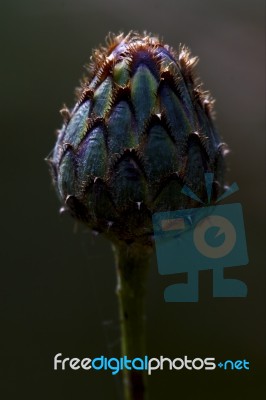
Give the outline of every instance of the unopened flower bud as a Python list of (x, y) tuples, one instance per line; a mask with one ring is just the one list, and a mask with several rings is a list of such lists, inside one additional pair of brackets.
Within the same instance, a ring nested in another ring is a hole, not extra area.
[(209, 93), (204, 91), (192, 72), (197, 60), (191, 57), (187, 47), (181, 46), (178, 53), (155, 37), (131, 33), (126, 36), (122, 35), (109, 37), (106, 49), (102, 47), (94, 52), (89, 67), (89, 76), (83, 83), (78, 92), (78, 101), (71, 112), (65, 107), (61, 110), (64, 120), (50, 162), (54, 183), (64, 209), (68, 209), (73, 216), (84, 222), (95, 231), (102, 232), (111, 238), (129, 242), (137, 241), (150, 244), (152, 233), (152, 214), (159, 211), (168, 211), (195, 206), (193, 200), (181, 193), (182, 187), (187, 184), (203, 201), (206, 197), (204, 173), (211, 171), (214, 175), (214, 194), (223, 186), (223, 156), (224, 148), (213, 124), (212, 114), (213, 102)]

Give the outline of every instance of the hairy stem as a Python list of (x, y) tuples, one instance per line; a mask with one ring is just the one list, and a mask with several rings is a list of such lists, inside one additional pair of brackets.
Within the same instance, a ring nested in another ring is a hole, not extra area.
[[(142, 358), (145, 354), (145, 312), (144, 301), (146, 289), (147, 274), (149, 266), (152, 251), (151, 247), (141, 245), (135, 243), (128, 245), (119, 242), (114, 245), (114, 250), (116, 263), (117, 281), (117, 292), (119, 303), (119, 310), (121, 330), (122, 350), (122, 356), (127, 356), (128, 360), (138, 357)], [(145, 380), (144, 371), (136, 370), (128, 370), (124, 368), (123, 373), (125, 400), (147, 400), (147, 390)]]

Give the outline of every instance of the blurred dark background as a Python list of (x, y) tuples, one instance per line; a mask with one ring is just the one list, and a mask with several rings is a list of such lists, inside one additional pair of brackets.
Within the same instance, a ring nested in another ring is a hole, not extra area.
[(94, 238), (84, 226), (75, 226), (74, 220), (58, 215), (59, 204), (55, 195), (44, 159), (55, 143), (54, 131), (62, 124), (58, 111), (64, 102), (71, 107), (74, 103), (74, 92), (93, 48), (97, 47), (109, 31), (147, 30), (162, 35), (167, 43), (177, 48), (180, 42), (188, 45), (194, 55), (200, 55), (199, 74), (216, 99), (217, 125), (224, 140), (230, 147), (228, 183), (237, 182), (241, 190), (227, 202), (241, 202), (243, 206), (250, 262), (248, 266), (228, 269), (227, 276), (243, 279), (248, 285), (249, 293), (246, 299), (212, 299), (212, 276), (210, 271), (200, 273), (200, 302), (196, 304), (172, 304), (163, 302), (163, 289), (175, 281), (176, 277), (163, 277), (158, 274), (155, 256), (150, 269), (147, 300), (148, 332), (148, 355), (153, 356), (169, 356), (214, 357), (218, 359), (247, 359), (251, 366), (250, 371), (228, 371), (194, 372), (189, 371), (155, 372), (149, 379), (151, 399), (257, 399), (265, 384), (265, 283), (265, 2), (261, 0), (246, 1), (176, 0), (95, 1), (83, 0), (1, 0), (0, 10), (1, 50), (0, 76), (1, 82), (1, 270), (1, 391), (5, 400), (26, 399), (122, 399), (119, 378), (113, 378), (110, 372), (53, 372), (53, 356), (60, 352), (69, 357), (117, 356), (119, 352), (119, 331), (115, 287), (114, 264), (110, 244), (102, 238)]

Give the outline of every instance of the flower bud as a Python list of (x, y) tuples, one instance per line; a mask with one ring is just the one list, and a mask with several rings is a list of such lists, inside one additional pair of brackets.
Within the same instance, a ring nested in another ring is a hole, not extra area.
[(223, 186), (223, 158), (224, 148), (214, 126), (212, 116), (213, 101), (208, 92), (203, 92), (201, 86), (194, 77), (193, 69), (198, 59), (190, 57), (187, 47), (180, 47), (179, 54), (155, 37), (145, 34), (130, 33), (126, 36), (122, 35), (109, 37), (106, 48), (102, 47), (94, 52), (89, 67), (89, 75), (78, 91), (78, 101), (71, 112), (65, 107), (61, 112), (64, 118), (50, 162), (54, 183), (61, 201), (65, 208), (76, 218), (84, 222), (94, 230), (105, 233), (111, 240), (136, 241), (148, 244), (152, 242), (152, 214), (161, 211), (168, 211), (197, 206), (194, 201), (181, 193), (182, 187), (187, 184), (203, 201), (206, 197), (204, 174), (211, 171), (214, 175), (214, 183), (213, 192), (218, 194), (219, 188)]

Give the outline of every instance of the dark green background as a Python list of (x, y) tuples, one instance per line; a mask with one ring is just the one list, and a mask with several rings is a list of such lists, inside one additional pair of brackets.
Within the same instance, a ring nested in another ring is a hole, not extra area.
[(1, 307), (1, 379), (0, 392), (4, 391), (2, 398), (6, 400), (23, 399), (121, 399), (120, 381), (106, 372), (53, 372), (53, 356), (59, 352), (71, 357), (119, 355), (119, 329), (116, 308), (114, 263), (109, 242), (101, 238), (94, 239), (84, 226), (75, 227), (73, 220), (58, 215), (59, 206), (43, 159), (52, 148), (55, 140), (54, 131), (62, 124), (58, 111), (64, 101), (72, 107), (74, 88), (78, 83), (92, 48), (103, 42), (108, 31), (148, 30), (163, 35), (165, 41), (177, 48), (180, 42), (187, 44), (200, 59), (198, 70), (205, 84), (217, 100), (217, 124), (221, 134), (230, 147), (228, 182), (236, 181), (241, 189), (229, 201), (243, 204), (250, 263), (247, 267), (229, 269), (226, 275), (245, 280), (250, 291), (246, 299), (212, 299), (211, 271), (200, 273), (200, 302), (196, 304), (171, 304), (163, 302), (163, 289), (178, 278), (158, 276), (155, 256), (150, 269), (147, 301), (148, 353), (151, 357), (163, 355), (175, 358), (186, 354), (192, 357), (214, 356), (217, 360), (245, 358), (251, 362), (251, 371), (226, 372), (219, 370), (208, 372), (155, 372), (149, 379), (151, 399), (257, 399), (264, 385), (265, 355), (265, 144), (265, 2), (261, 0), (243, 1), (149, 0), (123, 1), (47, 0), (1, 1), (0, 19), (1, 39), (0, 87), (1, 93)]

